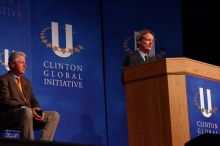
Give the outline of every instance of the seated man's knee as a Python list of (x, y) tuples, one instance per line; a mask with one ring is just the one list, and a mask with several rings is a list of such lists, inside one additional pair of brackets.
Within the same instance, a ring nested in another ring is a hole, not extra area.
[(23, 117), (30, 119), (33, 119), (33, 115), (32, 110), (31, 108), (24, 108), (22, 109), (23, 115)]
[(51, 116), (52, 116), (54, 120), (59, 121), (60, 117), (59, 113), (55, 111), (53, 111), (52, 113), (51, 111)]

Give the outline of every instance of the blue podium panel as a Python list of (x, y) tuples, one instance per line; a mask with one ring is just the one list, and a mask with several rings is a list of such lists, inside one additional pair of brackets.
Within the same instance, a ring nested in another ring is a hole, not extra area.
[(220, 132), (219, 126), (220, 122), (220, 111), (219, 113), (220, 105), (220, 91), (219, 93), (220, 86), (220, 82), (215, 81), (197, 77), (189, 75), (187, 75), (186, 78), (187, 89), (188, 103), (189, 123), (190, 125), (190, 134), (191, 138), (194, 138), (202, 134), (206, 133), (215, 134), (219, 134)]

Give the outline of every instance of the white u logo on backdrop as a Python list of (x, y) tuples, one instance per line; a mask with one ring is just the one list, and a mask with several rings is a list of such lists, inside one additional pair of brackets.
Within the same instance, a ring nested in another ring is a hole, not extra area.
[[(44, 47), (52, 49), (55, 54), (60, 57), (69, 57), (74, 54), (76, 53), (80, 53), (81, 51), (84, 47), (82, 45), (78, 44), (79, 45), (74, 44), (75, 46), (74, 48), (73, 45), (73, 34), (72, 25), (68, 24), (65, 24), (65, 28), (59, 26), (57, 22), (51, 22), (51, 26), (49, 27), (43, 28), (41, 32), (40, 31), (40, 36), (41, 42), (46, 46)], [(59, 42), (59, 32), (60, 28), (62, 31), (64, 28), (65, 32), (66, 42), (66, 46), (65, 48), (61, 48)], [(52, 42), (47, 39), (46, 33), (49, 32), (50, 29), (51, 31)]]
[(62, 49), (64, 51), (57, 51), (55, 50), (61, 49), (59, 43), (59, 27), (57, 22), (51, 22), (52, 34), (52, 47), (56, 49), (54, 49), (53, 48), (54, 53), (58, 56), (63, 57), (68, 57), (73, 53), (67, 50), (73, 48), (72, 30), (72, 25), (68, 24), (65, 24), (66, 41), (66, 48)]
[(4, 49), (4, 52), (2, 53), (0, 53), (0, 64), (4, 66), (6, 70), (10, 71), (8, 70), (10, 70), (8, 64), (9, 54), (9, 50), (8, 49)]
[(203, 88), (200, 87), (199, 90), (200, 97), (200, 101), (201, 111), (204, 116), (208, 118), (209, 117), (212, 115), (212, 104), (211, 97), (211, 93), (210, 89), (206, 89), (207, 96), (206, 94), (208, 105), (208, 109), (205, 109), (204, 94)]

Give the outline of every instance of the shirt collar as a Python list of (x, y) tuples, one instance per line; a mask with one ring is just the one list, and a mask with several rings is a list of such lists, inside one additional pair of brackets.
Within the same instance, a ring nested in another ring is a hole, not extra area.
[(149, 56), (149, 54), (147, 53), (145, 53), (140, 50), (139, 49), (138, 47), (137, 50), (143, 59), (145, 60), (145, 56)]
[(15, 79), (19, 78), (20, 80), (20, 76), (18, 76), (12, 73), (13, 79), (17, 80)]

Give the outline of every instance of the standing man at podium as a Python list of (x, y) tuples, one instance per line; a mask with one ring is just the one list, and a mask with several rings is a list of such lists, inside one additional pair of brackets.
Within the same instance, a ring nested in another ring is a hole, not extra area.
[(42, 112), (40, 105), (35, 96), (33, 92), (30, 80), (22, 76), (26, 70), (26, 55), (22, 52), (12, 52), (9, 57), (8, 66), (9, 64), (10, 71), (0, 77), (0, 129), (13, 129), (18, 127), (21, 132), (21, 138), (23, 139), (34, 140), (34, 128), (38, 128), (43, 129), (42, 131), (41, 140), (52, 141), (59, 121), (59, 114), (54, 111), (48, 111)]
[(151, 51), (153, 46), (155, 36), (153, 31), (152, 31), (148, 29), (143, 29), (137, 33), (136, 40), (137, 46), (137, 50), (134, 50), (136, 51), (132, 53), (127, 56), (124, 61), (123, 64), (124, 67), (134, 65), (143, 63), (152, 61), (156, 59), (155, 56), (151, 56), (149, 55), (149, 51)]

